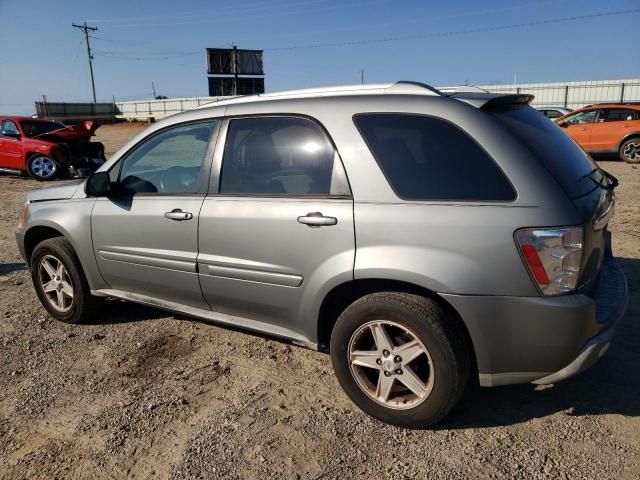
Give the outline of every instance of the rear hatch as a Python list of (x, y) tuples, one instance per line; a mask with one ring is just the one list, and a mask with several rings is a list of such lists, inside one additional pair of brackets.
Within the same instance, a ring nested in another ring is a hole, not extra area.
[(584, 222), (584, 245), (580, 277), (578, 281), (577, 290), (589, 294), (595, 285), (604, 254), (608, 236), (606, 232), (608, 222), (612, 216), (615, 203), (614, 189), (617, 184), (617, 180), (599, 167), (588, 154), (559, 127), (534, 109), (525, 105), (518, 105), (509, 107), (492, 109), (491, 114), (511, 132), (534, 154), (560, 185), (575, 205)]

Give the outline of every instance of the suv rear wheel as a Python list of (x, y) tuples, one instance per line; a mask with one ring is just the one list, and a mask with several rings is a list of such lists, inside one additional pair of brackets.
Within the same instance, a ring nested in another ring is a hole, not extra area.
[(416, 295), (393, 292), (382, 292), (364, 296), (348, 307), (339, 318), (332, 333), (330, 346), (333, 366), (340, 384), (354, 403), (366, 413), (384, 422), (400, 426), (417, 428), (429, 426), (443, 418), (459, 400), (468, 382), (470, 367), (470, 358), (465, 338), (443, 308), (433, 300)]
[(31, 258), (31, 275), (38, 297), (49, 314), (57, 320), (68, 323), (80, 323), (93, 315), (100, 300), (92, 295), (79, 261), (70, 243), (62, 237), (56, 237), (42, 241), (36, 246)]
[(619, 151), (621, 160), (632, 164), (636, 164), (640, 163), (640, 137), (635, 137), (625, 141), (621, 146)]

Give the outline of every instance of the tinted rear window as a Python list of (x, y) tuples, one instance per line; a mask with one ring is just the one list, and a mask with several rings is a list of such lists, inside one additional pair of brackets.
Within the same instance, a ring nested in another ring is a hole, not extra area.
[(587, 177), (597, 166), (590, 156), (558, 126), (541, 115), (531, 107), (523, 107), (492, 113), (495, 117), (527, 147), (544, 165), (555, 178), (570, 197), (576, 198), (586, 194), (596, 188), (596, 184)]
[(515, 192), (507, 179), (491, 158), (469, 135), (445, 120), (421, 115), (403, 114), (362, 114), (355, 117), (355, 122), (391, 186), (399, 197), (404, 199), (425, 200), (507, 201), (515, 199)]

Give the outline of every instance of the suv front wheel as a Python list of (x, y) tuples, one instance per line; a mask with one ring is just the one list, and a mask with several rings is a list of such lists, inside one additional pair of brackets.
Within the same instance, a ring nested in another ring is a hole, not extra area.
[(41, 241), (35, 248), (31, 258), (31, 275), (38, 297), (49, 314), (57, 320), (68, 323), (80, 323), (89, 318), (96, 310), (99, 299), (91, 295), (89, 286), (79, 261), (70, 243), (61, 236)]
[(441, 306), (431, 299), (416, 295), (393, 292), (382, 292), (364, 296), (348, 307), (339, 318), (332, 333), (330, 347), (333, 366), (340, 384), (354, 403), (366, 413), (384, 422), (404, 427), (422, 428), (434, 424), (445, 416), (459, 400), (468, 382), (470, 370), (470, 358), (464, 335)]

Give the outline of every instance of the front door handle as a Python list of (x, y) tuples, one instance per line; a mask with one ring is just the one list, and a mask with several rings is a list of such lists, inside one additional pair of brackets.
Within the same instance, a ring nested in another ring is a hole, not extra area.
[(311, 212), (304, 216), (299, 216), (297, 219), (298, 223), (306, 225), (310, 227), (331, 226), (337, 224), (337, 218), (331, 217), (323, 216), (321, 212)]
[(191, 220), (193, 218), (193, 214), (190, 212), (184, 212), (180, 209), (173, 209), (173, 210), (169, 212), (165, 212), (164, 216), (169, 219), (177, 221)]

